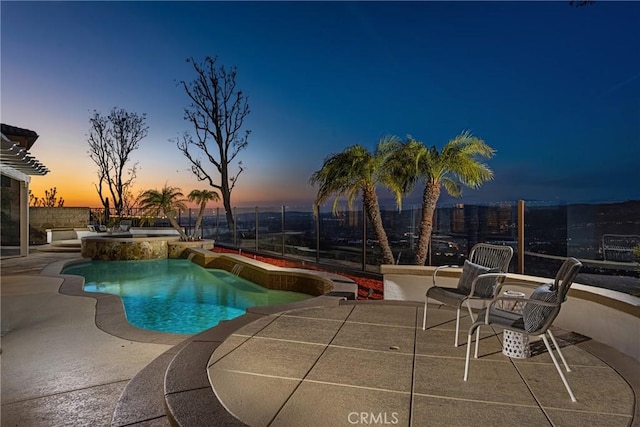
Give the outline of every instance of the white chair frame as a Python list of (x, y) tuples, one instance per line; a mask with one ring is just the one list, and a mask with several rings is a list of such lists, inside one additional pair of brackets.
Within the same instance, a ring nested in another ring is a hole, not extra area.
[[(458, 348), (458, 340), (461, 311), (461, 305), (465, 303), (473, 323), (475, 319), (471, 306), (471, 300), (482, 301), (484, 307), (491, 298), (480, 298), (474, 295), (477, 282), (485, 278), (495, 277), (496, 283), (505, 278), (513, 254), (513, 250), (510, 246), (494, 245), (484, 243), (480, 243), (473, 246), (469, 256), (469, 260), (476, 264), (500, 270), (500, 273), (487, 273), (479, 275), (472, 282), (469, 295), (456, 306), (456, 328), (454, 342), (454, 346)], [(438, 266), (434, 271), (432, 277), (433, 283), (433, 287), (437, 287), (437, 274), (444, 269), (451, 268), (460, 268), (460, 266), (450, 265)], [(428, 303), (430, 297), (429, 293), (432, 288), (429, 288), (425, 295), (425, 300), (423, 318), (423, 325), (422, 329), (426, 330)], [(444, 287), (440, 289), (448, 289)]]
[[(464, 377), (464, 381), (468, 380), (472, 335), (476, 332), (475, 352), (474, 357), (478, 359), (479, 332), (481, 326), (496, 326), (508, 330), (536, 337), (541, 337), (565, 387), (572, 401), (577, 402), (574, 394), (554, 354), (553, 349), (546, 336), (548, 334), (567, 372), (572, 372), (550, 328), (561, 308), (562, 303), (566, 300), (566, 295), (582, 264), (576, 258), (567, 258), (559, 270), (555, 278), (554, 283), (558, 290), (559, 301), (553, 302), (547, 302), (535, 299), (499, 295), (504, 287), (512, 286), (533, 288), (541, 285), (521, 282), (504, 282), (497, 285), (494, 297), (487, 308), (483, 309), (479, 314), (478, 318), (470, 328), (468, 332)], [(543, 323), (536, 331), (529, 332), (522, 328), (515, 327), (498, 316), (492, 316), (495, 312), (491, 311), (498, 304), (502, 305), (503, 301), (510, 301), (516, 303), (535, 304), (555, 308), (545, 319)]]

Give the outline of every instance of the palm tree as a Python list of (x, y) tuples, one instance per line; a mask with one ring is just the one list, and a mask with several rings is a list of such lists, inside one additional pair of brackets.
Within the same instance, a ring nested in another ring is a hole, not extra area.
[(182, 228), (178, 223), (176, 216), (177, 211), (186, 208), (183, 198), (183, 194), (180, 188), (174, 187), (170, 187), (166, 185), (159, 191), (155, 189), (144, 191), (140, 196), (140, 207), (145, 214), (157, 217), (162, 214), (167, 217), (170, 223), (179, 233), (182, 240), (188, 240), (187, 236)]
[(198, 232), (200, 228), (203, 218), (205, 211), (206, 206), (209, 201), (219, 201), (220, 199), (219, 195), (216, 191), (206, 190), (192, 190), (187, 197), (189, 201), (198, 203), (200, 207), (198, 215), (194, 228), (194, 237), (198, 236)]
[(405, 154), (415, 161), (415, 181), (423, 181), (425, 185), (422, 198), (422, 215), (419, 228), (419, 238), (416, 251), (415, 260), (415, 265), (424, 265), (433, 227), (433, 217), (441, 191), (441, 185), (452, 197), (461, 197), (463, 185), (472, 188), (479, 188), (481, 184), (493, 178), (493, 171), (485, 164), (479, 161), (477, 157), (491, 158), (496, 151), (482, 140), (465, 131), (449, 141), (439, 152), (435, 146), (427, 147), (421, 142), (411, 139), (405, 144)]
[(373, 228), (374, 233), (382, 251), (383, 263), (388, 264), (394, 264), (394, 258), (382, 222), (376, 188), (378, 184), (385, 186), (394, 194), (398, 207), (400, 207), (403, 193), (403, 188), (394, 174), (394, 159), (402, 145), (396, 137), (389, 136), (381, 139), (378, 143), (373, 153), (361, 145), (354, 145), (346, 148), (343, 152), (331, 155), (325, 159), (321, 169), (313, 173), (310, 179), (312, 185), (319, 184), (315, 205), (317, 213), (319, 205), (326, 201), (331, 195), (335, 195), (332, 212), (337, 213), (338, 203), (340, 196), (346, 196), (350, 209), (356, 197), (361, 193), (366, 214)]

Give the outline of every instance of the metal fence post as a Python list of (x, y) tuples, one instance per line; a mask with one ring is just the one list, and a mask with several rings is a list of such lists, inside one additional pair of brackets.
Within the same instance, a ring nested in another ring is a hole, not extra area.
[(255, 249), (256, 251), (259, 249), (258, 238), (258, 229), (259, 225), (258, 212), (258, 208), (256, 205), (255, 210)]
[(320, 209), (319, 205), (315, 205), (317, 206), (314, 206), (315, 214), (315, 219), (316, 239), (316, 263), (320, 263)]
[(362, 215), (362, 223), (363, 227), (362, 232), (362, 271), (366, 271), (366, 255), (367, 243), (366, 245), (367, 237), (367, 231), (366, 210), (364, 205), (364, 201), (363, 200)]
[(282, 256), (286, 255), (285, 254), (285, 207), (286, 206), (282, 205), (281, 217), (281, 221), (282, 241)]
[(238, 246), (237, 241), (237, 221), (238, 223), (237, 217), (238, 219), (237, 212), (237, 207), (234, 207), (233, 210), (233, 215), (234, 219), (233, 224), (233, 244), (236, 248)]
[(214, 236), (215, 234), (215, 240), (219, 241), (219, 207), (216, 207), (216, 220), (215, 231)]
[(524, 200), (518, 200), (518, 259), (518, 274), (524, 274), (524, 267), (525, 237), (525, 215), (524, 217), (525, 209), (525, 204)]

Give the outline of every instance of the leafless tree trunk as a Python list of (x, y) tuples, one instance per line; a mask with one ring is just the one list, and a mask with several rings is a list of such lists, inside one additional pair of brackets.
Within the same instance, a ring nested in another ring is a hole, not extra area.
[[(184, 118), (194, 126), (195, 137), (188, 133), (177, 139), (177, 147), (191, 163), (191, 170), (198, 180), (207, 181), (210, 186), (220, 191), (229, 229), (233, 226), (234, 220), (231, 202), (231, 193), (244, 169), (241, 160), (237, 164), (236, 172), (228, 170), (242, 149), (246, 148), (250, 131), (241, 132), (244, 120), (250, 111), (247, 98), (241, 90), (236, 89), (236, 67), (226, 70), (223, 65), (217, 65), (217, 58), (206, 57), (203, 63), (197, 63), (191, 58), (186, 61), (192, 64), (197, 75), (192, 82), (179, 81), (192, 103), (185, 110)], [(214, 167), (217, 176), (212, 176), (203, 162), (203, 158)]]
[(135, 163), (127, 170), (127, 165), (130, 161), (131, 152), (139, 148), (139, 142), (148, 134), (148, 126), (146, 126), (146, 114), (130, 113), (123, 109), (113, 108), (108, 116), (104, 116), (95, 110), (90, 118), (90, 128), (88, 139), (90, 157), (98, 167), (98, 181), (95, 186), (104, 208), (109, 209), (109, 194), (114, 205), (117, 215), (121, 215), (130, 197), (129, 194), (132, 184), (136, 177), (137, 163)]

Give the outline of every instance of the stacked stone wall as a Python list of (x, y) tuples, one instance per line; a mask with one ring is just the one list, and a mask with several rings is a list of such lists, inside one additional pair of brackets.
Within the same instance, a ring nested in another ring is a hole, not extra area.
[(45, 207), (29, 207), (30, 224), (32, 228), (44, 230), (54, 228), (78, 228), (87, 227), (90, 219), (90, 209), (81, 207), (55, 207), (51, 208)]
[(46, 243), (46, 229), (65, 228), (86, 228), (89, 222), (90, 216), (90, 208), (86, 207), (29, 207), (30, 233), (30, 242), (33, 244), (42, 244)]

